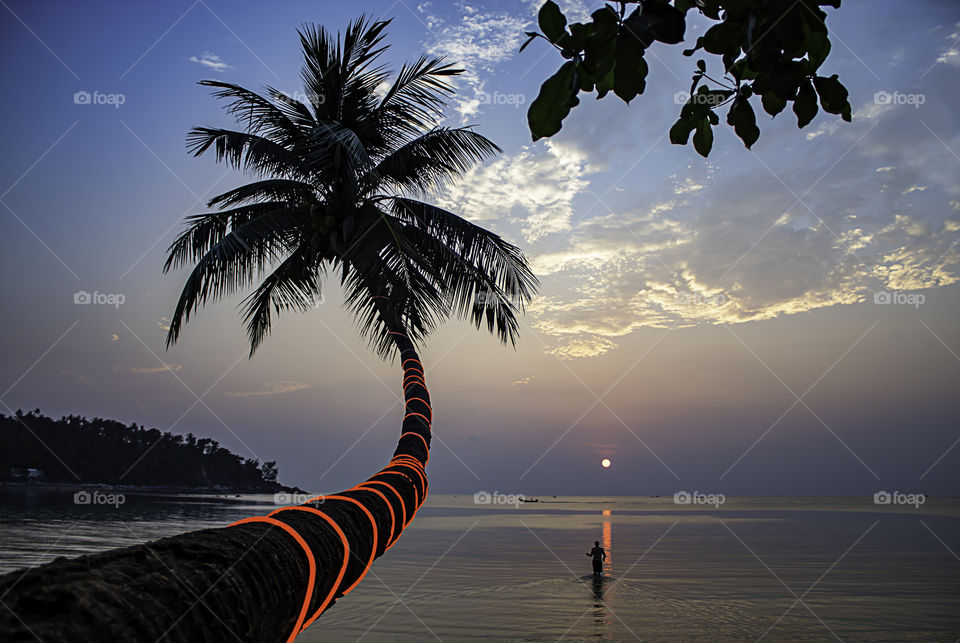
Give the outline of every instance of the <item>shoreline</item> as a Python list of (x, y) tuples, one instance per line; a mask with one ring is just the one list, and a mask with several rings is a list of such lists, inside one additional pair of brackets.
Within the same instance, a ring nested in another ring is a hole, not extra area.
[(117, 492), (145, 495), (187, 495), (230, 496), (263, 494), (267, 495), (281, 493), (294, 494), (307, 493), (297, 487), (290, 487), (279, 485), (273, 489), (252, 490), (239, 488), (218, 487), (192, 487), (169, 485), (133, 485), (87, 482), (81, 482), (23, 481), (0, 481), (0, 491), (7, 490), (30, 490), (73, 493), (83, 490)]

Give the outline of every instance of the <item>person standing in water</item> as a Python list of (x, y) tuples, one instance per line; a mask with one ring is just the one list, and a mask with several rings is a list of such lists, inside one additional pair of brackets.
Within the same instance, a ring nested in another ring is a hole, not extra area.
[(595, 541), (595, 544), (589, 553), (585, 554), (587, 556), (592, 557), (593, 576), (603, 576), (602, 568), (602, 564), (606, 557), (605, 550), (600, 545), (600, 541)]

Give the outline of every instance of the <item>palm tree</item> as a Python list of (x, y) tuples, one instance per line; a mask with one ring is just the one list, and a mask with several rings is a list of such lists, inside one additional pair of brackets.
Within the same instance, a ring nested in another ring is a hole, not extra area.
[[(164, 272), (193, 264), (172, 318), (166, 344), (177, 342), (186, 321), (204, 304), (251, 288), (242, 305), (252, 356), (269, 333), (275, 313), (309, 310), (320, 300), (328, 272), (338, 278), (360, 331), (381, 358), (401, 358), (405, 411), (398, 445), (388, 467), (350, 490), (214, 530), (206, 530), (86, 558), (81, 566), (67, 560), (45, 566), (18, 578), (0, 577), (0, 589), (21, 621), (0, 624), (0, 633), (18, 633), (22, 625), (43, 638), (103, 638), (105, 628), (122, 640), (201, 637), (205, 640), (290, 640), (360, 581), (374, 560), (394, 543), (426, 497), (432, 411), (417, 347), (442, 320), (454, 315), (488, 327), (503, 343), (516, 341), (519, 315), (538, 285), (518, 247), (450, 212), (419, 200), (500, 149), (472, 129), (439, 126), (445, 97), (453, 91), (447, 79), (461, 72), (437, 58), (421, 57), (392, 76), (380, 62), (387, 21), (359, 19), (337, 36), (310, 25), (299, 32), (304, 58), (305, 101), (268, 87), (264, 95), (227, 82), (205, 80), (243, 129), (193, 128), (187, 146), (197, 157), (213, 149), (217, 160), (253, 175), (256, 180), (209, 200), (214, 212), (189, 217), (187, 229), (170, 246)], [(89, 594), (99, 600), (64, 600)]]
[[(203, 304), (252, 287), (242, 306), (252, 356), (270, 332), (273, 315), (288, 310), (307, 311), (320, 301), (327, 272), (337, 275), (360, 330), (380, 357), (401, 357), (405, 412), (399, 444), (389, 467), (369, 481), (371, 489), (357, 488), (330, 502), (362, 505), (384, 520), (388, 511), (394, 524), (381, 549), (394, 541), (425, 498), (432, 411), (416, 346), (443, 320), (453, 315), (486, 325), (503, 342), (516, 342), (517, 316), (536, 288), (536, 280), (518, 247), (448, 211), (415, 198), (437, 189), (500, 149), (473, 129), (439, 127), (445, 95), (454, 91), (446, 79), (461, 72), (438, 58), (421, 57), (392, 77), (379, 60), (386, 48), (382, 43), (389, 21), (370, 21), (362, 17), (348, 26), (341, 41), (322, 28), (307, 26), (299, 33), (304, 56), (304, 100), (267, 86), (265, 95), (227, 82), (204, 81), (244, 128), (240, 130), (197, 127), (188, 136), (188, 147), (197, 157), (213, 149), (216, 158), (259, 179), (213, 198), (207, 204), (219, 210), (191, 217), (187, 228), (170, 247), (164, 271), (194, 264), (175, 309), (167, 339), (168, 346), (178, 340), (184, 324)], [(347, 545), (370, 552), (370, 557), (344, 558), (344, 568), (356, 568), (327, 593), (328, 600), (357, 582), (377, 553), (371, 540)], [(389, 505), (377, 489), (395, 491), (402, 502)], [(322, 609), (304, 612), (304, 628)]]
[[(382, 43), (389, 21), (370, 21), (362, 17), (347, 27), (342, 42), (324, 29), (308, 26), (299, 32), (305, 61), (301, 72), (305, 93), (302, 100), (268, 86), (263, 94), (223, 81), (204, 81), (244, 128), (240, 130), (197, 127), (188, 136), (188, 147), (197, 157), (213, 149), (216, 158), (259, 179), (215, 197), (207, 204), (219, 210), (190, 217), (187, 228), (170, 247), (164, 271), (194, 264), (173, 314), (167, 339), (168, 347), (178, 339), (187, 320), (203, 304), (252, 287), (242, 306), (252, 356), (270, 332), (274, 314), (289, 310), (307, 311), (320, 301), (328, 271), (338, 278), (361, 333), (382, 358), (400, 356), (406, 409), (395, 458), (408, 463), (391, 465), (403, 474), (388, 481), (415, 508), (424, 501), (426, 477), (417, 488), (417, 468), (424, 469), (428, 457), (431, 413), (423, 370), (415, 347), (443, 320), (453, 315), (485, 325), (504, 342), (516, 342), (517, 316), (536, 288), (536, 280), (518, 247), (448, 211), (415, 198), (437, 189), (500, 149), (473, 129), (439, 127), (445, 95), (454, 91), (446, 79), (461, 72), (438, 58), (421, 57), (392, 77), (379, 60), (386, 48)], [(385, 506), (372, 492), (356, 491), (370, 509)]]

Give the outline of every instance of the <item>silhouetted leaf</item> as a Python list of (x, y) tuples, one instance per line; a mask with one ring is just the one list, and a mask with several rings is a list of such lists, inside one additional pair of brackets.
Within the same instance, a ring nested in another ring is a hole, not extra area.
[[(575, 23), (569, 25), (571, 36), (562, 38), (562, 46), (568, 46), (577, 52), (583, 51), (586, 46), (588, 38), (592, 35), (593, 29), (593, 24)], [(568, 55), (567, 57), (573, 57)]]
[(784, 100), (778, 97), (771, 91), (763, 94), (761, 99), (764, 110), (771, 116), (775, 116), (779, 113), (786, 107), (787, 101)]
[(742, 81), (756, 79), (760, 74), (760, 72), (749, 65), (749, 57), (744, 57), (727, 67), (727, 72), (734, 78)]
[(574, 85), (575, 79), (575, 63), (568, 61), (552, 76), (543, 83), (539, 93), (528, 109), (528, 122), (534, 142), (540, 138), (551, 136), (560, 130), (563, 118), (567, 116), (571, 108), (579, 102), (576, 97)]
[(833, 114), (839, 114), (845, 121), (850, 122), (852, 117), (850, 104), (848, 100), (848, 90), (838, 81), (838, 76), (835, 74), (830, 77), (826, 77), (816, 76), (813, 83), (820, 98), (820, 104), (826, 112)]
[(653, 17), (652, 34), (656, 40), (669, 44), (677, 44), (683, 41), (685, 30), (685, 17), (683, 12), (666, 3), (652, 2), (643, 2), (643, 15)]
[(822, 64), (829, 54), (831, 47), (828, 35), (825, 31), (816, 31), (806, 28), (805, 46), (808, 52), (808, 56), (813, 67), (811, 71), (815, 71)]
[(590, 74), (596, 79), (602, 78), (614, 67), (616, 38), (619, 27), (618, 17), (614, 11), (607, 6), (592, 13), (594, 27), (585, 43), (583, 65)]
[(696, 90), (698, 85), (704, 77), (703, 73), (698, 72), (692, 77), (692, 81), (689, 93), (692, 95)]
[(534, 40), (536, 39), (537, 35), (535, 32), (525, 32), (528, 37), (526, 41), (520, 46), (519, 52), (522, 53), (527, 46)]
[(573, 94), (576, 95), (577, 91), (589, 92), (594, 90), (595, 77), (585, 69), (583, 65), (573, 60), (574, 67), (573, 84), (574, 89)]
[(760, 131), (756, 124), (755, 114), (748, 98), (740, 97), (734, 101), (728, 114), (727, 123), (734, 126), (735, 132), (741, 139), (748, 150), (753, 144), (759, 139)]
[(793, 106), (793, 110), (797, 118), (799, 128), (802, 128), (811, 122), (818, 112), (817, 101), (817, 95), (812, 84), (809, 79), (805, 79), (800, 85), (798, 93)]
[(613, 90), (616, 95), (628, 103), (636, 96), (643, 93), (645, 89), (645, 79), (648, 72), (648, 67), (643, 55), (644, 49), (637, 39), (631, 34), (622, 32), (618, 36), (615, 49), (614, 85)]
[(689, 139), (689, 136), (696, 124), (696, 120), (689, 117), (681, 116), (669, 130), (669, 138), (672, 144), (686, 145)]
[(614, 88), (615, 78), (615, 72), (613, 68), (611, 68), (602, 79), (596, 82), (597, 96), (598, 100), (602, 98), (610, 91)]
[(706, 118), (702, 118), (696, 122), (696, 130), (693, 137), (693, 143), (696, 150), (701, 156), (706, 157), (708, 156), (713, 144), (713, 135), (710, 121)]
[(546, 37), (553, 43), (559, 43), (560, 39), (566, 34), (566, 28), (567, 20), (560, 10), (558, 5), (552, 0), (547, 0), (540, 9), (538, 15), (538, 22), (541, 30)]
[(715, 54), (722, 54), (736, 46), (736, 39), (740, 28), (737, 23), (723, 22), (710, 28), (697, 42), (697, 47), (703, 47), (707, 52)]
[(779, 61), (774, 67), (770, 81), (770, 87), (779, 98), (790, 101), (795, 98), (800, 82), (803, 78), (803, 74), (798, 65), (792, 61)]
[(707, 17), (713, 20), (719, 20), (721, 7), (717, 0), (696, 0), (691, 3), (696, 5), (699, 10)]
[(621, 36), (625, 32), (637, 41), (644, 47), (649, 46), (654, 39), (653, 33), (654, 25), (654, 19), (652, 15), (648, 14), (644, 14), (642, 6), (636, 8), (623, 22)]

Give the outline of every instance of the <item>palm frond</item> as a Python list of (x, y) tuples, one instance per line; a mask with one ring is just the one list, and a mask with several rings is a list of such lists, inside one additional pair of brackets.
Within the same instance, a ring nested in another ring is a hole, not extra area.
[(365, 88), (370, 91), (386, 77), (383, 68), (371, 68), (370, 64), (387, 48), (380, 45), (385, 35), (384, 31), (389, 21), (371, 21), (364, 15), (347, 26), (342, 43), (324, 28), (313, 25), (306, 25), (299, 30), (304, 59), (301, 76), (318, 120), (343, 121), (346, 102), (353, 102), (357, 108), (358, 90)]
[(317, 196), (313, 186), (304, 182), (290, 179), (275, 178), (249, 183), (230, 190), (212, 198), (207, 203), (207, 207), (231, 207), (239, 204), (267, 200), (273, 201), (282, 200), (290, 207), (317, 202)]
[(295, 143), (301, 134), (300, 129), (281, 108), (268, 98), (236, 84), (213, 80), (199, 81), (201, 85), (218, 88), (212, 95), (218, 98), (231, 99), (226, 109), (228, 113), (234, 116), (240, 124), (245, 124), (247, 131), (259, 134), (279, 144), (288, 145)]
[(233, 229), (207, 251), (197, 263), (186, 281), (170, 323), (167, 339), (167, 347), (177, 341), (183, 325), (198, 308), (209, 300), (217, 300), (246, 287), (271, 264), (282, 259), (296, 245), (296, 238), (302, 218), (289, 211), (283, 211), (263, 214)]
[(301, 246), (292, 253), (271, 273), (266, 277), (254, 291), (243, 300), (242, 305), (244, 309), (243, 318), (250, 343), (250, 357), (270, 333), (272, 321), (271, 308), (277, 314), (285, 310), (305, 311), (319, 301), (322, 295), (323, 263), (318, 264), (307, 247)]
[(452, 64), (444, 64), (443, 59), (438, 57), (430, 58), (421, 54), (419, 59), (411, 64), (404, 64), (389, 89), (384, 95), (372, 116), (381, 121), (385, 128), (394, 131), (395, 138), (394, 143), (399, 144), (411, 136), (415, 136), (435, 126), (441, 117), (446, 97), (454, 93), (454, 89), (446, 78), (463, 73), (462, 69), (454, 68)]
[[(388, 332), (402, 329), (415, 344), (421, 341), (444, 319), (449, 316), (449, 310), (436, 266), (431, 265), (402, 231), (402, 222), (385, 212), (378, 211), (375, 222), (364, 230), (362, 243), (355, 244), (343, 255), (344, 269), (342, 282), (346, 290), (345, 303), (357, 321), (361, 335), (366, 337), (378, 355), (385, 358), (391, 354), (393, 345)], [(367, 205), (367, 210), (376, 209), (373, 205)]]
[(252, 133), (219, 128), (195, 127), (187, 134), (187, 150), (195, 156), (201, 156), (213, 146), (217, 162), (225, 162), (234, 169), (248, 171), (258, 176), (278, 176), (292, 178), (304, 178), (308, 176), (303, 167), (300, 155), (271, 140)]
[(453, 179), (463, 174), (476, 164), (501, 151), (492, 141), (468, 128), (435, 128), (401, 146), (382, 159), (366, 178), (367, 185), (376, 186), (385, 183), (400, 191), (411, 191), (422, 194), (442, 187)]
[(500, 236), (439, 207), (409, 198), (394, 197), (390, 199), (393, 214), (400, 220), (423, 230), (455, 250), (468, 261), (487, 273), (498, 276), (497, 280), (506, 289), (517, 294), (521, 302), (528, 302), (535, 294), (540, 284), (530, 269), (525, 257), (518, 247), (504, 240)]
[(358, 177), (373, 164), (361, 139), (354, 131), (336, 122), (319, 122), (309, 135), (310, 149), (302, 155), (302, 163), (311, 170), (316, 178), (322, 182), (330, 184), (339, 182), (355, 192)]
[(429, 263), (442, 267), (442, 283), (451, 313), (462, 319), (469, 319), (478, 329), (485, 318), (487, 330), (498, 337), (502, 343), (515, 345), (519, 329), (518, 315), (522, 312), (523, 302), (515, 292), (509, 294), (500, 284), (509, 279), (492, 275), (466, 260), (453, 248), (414, 226), (405, 225), (402, 232), (409, 237)]
[[(305, 128), (311, 128), (315, 123), (316, 119), (315, 115), (306, 104), (285, 92), (268, 85), (266, 89), (270, 97), (278, 107), (278, 109), (299, 125)], [(310, 100), (312, 105), (312, 97)]]
[(203, 214), (191, 215), (186, 218), (187, 227), (167, 249), (167, 257), (163, 269), (164, 273), (183, 267), (189, 263), (197, 261), (225, 237), (230, 230), (241, 226), (255, 217), (270, 213), (286, 210), (288, 206), (284, 201), (272, 201), (243, 206), (236, 208)]
[(405, 198), (393, 198), (392, 211), (405, 225), (405, 232), (430, 262), (439, 267), (440, 275), (451, 312), (461, 318), (470, 318), (478, 328), (485, 317), (488, 330), (497, 334), (501, 341), (514, 343), (518, 332), (517, 315), (523, 311), (538, 289), (538, 283), (520, 249), (505, 241), (501, 237), (450, 212), (429, 204)]

